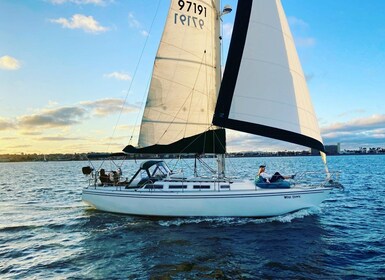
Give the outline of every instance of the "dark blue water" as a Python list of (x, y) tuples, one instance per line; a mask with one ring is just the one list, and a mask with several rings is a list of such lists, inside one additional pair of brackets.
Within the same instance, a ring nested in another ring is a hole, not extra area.
[[(346, 186), (345, 192), (336, 191), (318, 208), (267, 219), (231, 218), (193, 218), (159, 219), (127, 216), (105, 213), (90, 209), (81, 200), (81, 188), (86, 183), (80, 168), (88, 163), (80, 162), (0, 163), (0, 279), (236, 279), (385, 279), (385, 156), (341, 156), (329, 158), (329, 169), (344, 171), (340, 181)], [(322, 165), (318, 157), (295, 157), (291, 158), (252, 158), (232, 159), (232, 166), (243, 166), (239, 173), (252, 177), (259, 162), (267, 163), (272, 170), (285, 170), (289, 173), (302, 169), (312, 170)], [(133, 161), (124, 165), (133, 171), (137, 166)]]

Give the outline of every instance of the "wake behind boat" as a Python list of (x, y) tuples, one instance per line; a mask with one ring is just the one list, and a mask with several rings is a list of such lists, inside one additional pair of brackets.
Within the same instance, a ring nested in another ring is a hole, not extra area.
[(137, 147), (129, 145), (122, 150), (126, 154), (144, 154), (151, 155), (168, 154), (195, 155), (197, 159), (202, 155), (213, 154), (217, 156), (218, 167), (215, 175), (208, 177), (200, 177), (194, 168), (194, 176), (186, 177), (173, 173), (163, 161), (145, 161), (129, 181), (121, 181), (119, 169), (111, 175), (110, 181), (103, 181), (99, 170), (85, 169), (84, 174), (92, 174), (89, 186), (83, 189), (83, 200), (98, 209), (111, 212), (139, 215), (162, 216), (213, 216), (258, 217), (274, 216), (316, 206), (326, 199), (334, 184), (329, 175), (320, 183), (292, 184), (284, 188), (278, 184), (265, 187), (258, 186), (251, 180), (227, 178), (225, 164), (226, 143), (225, 128), (282, 140), (316, 149), (323, 153), (324, 149), (317, 121), (307, 88), (306, 81), (280, 0), (239, 0), (224, 76), (221, 80), (220, 53), (220, 17), (232, 10), (227, 6), (220, 12), (220, 1), (205, 0), (197, 1), (172, 0), (164, 31), (156, 57)]

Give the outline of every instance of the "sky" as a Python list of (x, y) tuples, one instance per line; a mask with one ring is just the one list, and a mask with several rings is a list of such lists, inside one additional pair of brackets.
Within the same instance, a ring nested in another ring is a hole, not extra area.
[[(0, 0), (0, 154), (17, 153), (58, 153), (113, 152), (120, 151), (128, 144), (136, 144), (139, 127), (149, 83), (154, 59), (169, 6), (168, 0)], [(352, 0), (346, 1), (324, 0), (282, 0), (306, 78), (320, 126), (325, 145), (341, 143), (341, 149), (357, 149), (361, 147), (385, 147), (385, 31), (385, 0)], [(228, 131), (227, 152), (250, 151), (303, 150), (307, 148), (252, 135)], [(223, 49), (226, 54), (230, 39), (237, 1), (230, 0), (221, 2), (233, 6), (233, 12), (223, 17)]]

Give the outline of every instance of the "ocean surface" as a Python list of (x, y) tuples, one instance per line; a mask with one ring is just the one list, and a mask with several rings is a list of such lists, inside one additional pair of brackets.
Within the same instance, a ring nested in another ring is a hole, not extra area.
[[(346, 187), (343, 192), (337, 190), (318, 208), (267, 219), (235, 218), (153, 218), (122, 215), (100, 212), (85, 205), (81, 199), (81, 191), (87, 180), (80, 171), (88, 162), (46, 162), (0, 163), (0, 279), (385, 279), (385, 155), (369, 156), (337, 156), (328, 158), (329, 169), (341, 171), (340, 182)], [(323, 170), (320, 157), (284, 157), (280, 158), (244, 158), (232, 159), (228, 169), (239, 168), (238, 174), (247, 178), (253, 178), (259, 164), (266, 163), (270, 171), (279, 171), (289, 174), (304, 170)], [(130, 161), (123, 164), (123, 173), (127, 176), (138, 167), (139, 162)], [(92, 163), (98, 168), (102, 161)]]

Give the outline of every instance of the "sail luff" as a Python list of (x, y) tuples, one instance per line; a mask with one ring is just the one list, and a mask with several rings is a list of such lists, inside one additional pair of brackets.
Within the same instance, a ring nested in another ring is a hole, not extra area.
[(298, 144), (320, 150), (324, 150), (316, 116), (309, 95), (304, 74), (302, 70), (291, 33), (280, 0), (244, 0), (238, 2), (236, 18), (227, 62), (219, 95), (219, 99), (213, 121), (215, 125)]
[(252, 4), (252, 1), (248, 0), (238, 2), (237, 10), (230, 45), (225, 69), (221, 83), (220, 90), (218, 94), (218, 99), (215, 110), (213, 124), (223, 127), (225, 127), (224, 120), (228, 118), (231, 103), (238, 75), (245, 44), (248, 28)]

